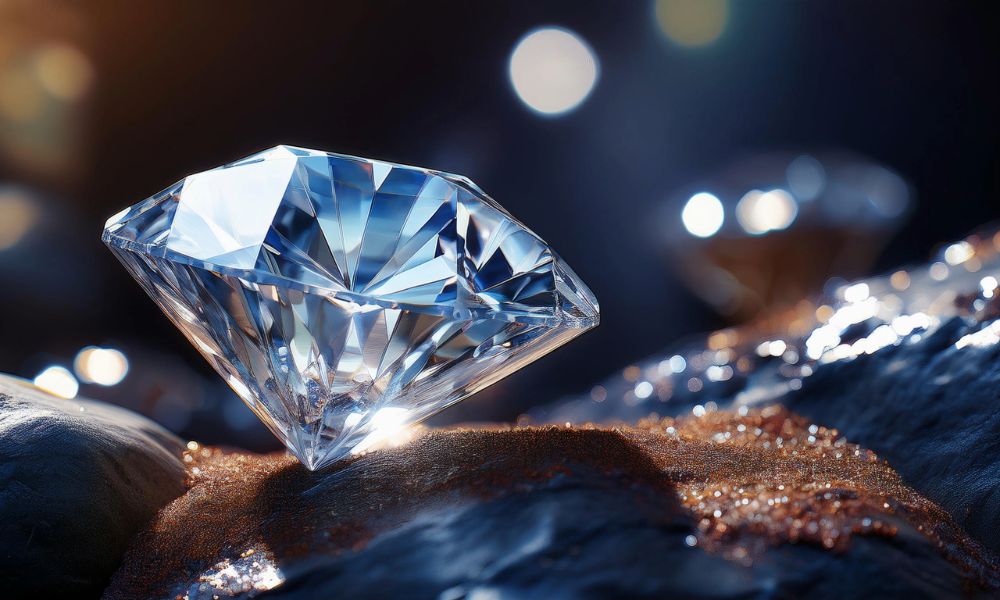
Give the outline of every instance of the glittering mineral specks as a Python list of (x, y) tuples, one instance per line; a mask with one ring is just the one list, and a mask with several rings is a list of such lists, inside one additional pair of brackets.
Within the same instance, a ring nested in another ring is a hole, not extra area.
[[(310, 473), (285, 456), (229, 453), (190, 442), (183, 458), (189, 473), (188, 492), (165, 507), (134, 543), (106, 596), (111, 599), (141, 597), (213, 598), (248, 597), (277, 586), (300, 561), (363, 551), (377, 537), (417, 520), (472, 503), (486, 503), (511, 494), (551, 494), (554, 489), (588, 489), (593, 493), (627, 486), (636, 497), (651, 496), (665, 500), (657, 510), (678, 514), (691, 526), (675, 543), (750, 565), (770, 549), (788, 544), (805, 544), (830, 552), (849, 552), (857, 536), (891, 538), (903, 531), (930, 544), (975, 580), (986, 586), (998, 585), (996, 559), (965, 535), (944, 510), (907, 486), (889, 465), (870, 451), (847, 441), (839, 432), (779, 408), (723, 410), (709, 401), (686, 416), (676, 419), (651, 417), (631, 426), (608, 428), (574, 425), (428, 430), (405, 446), (375, 451), (328, 472)], [(655, 512), (646, 516), (655, 524), (668, 515)]]
[(667, 402), (678, 407), (659, 411), (676, 414), (711, 400), (735, 399), (736, 404), (762, 405), (799, 388), (821, 365), (856, 359), (895, 346), (919, 342), (953, 316), (981, 323), (980, 329), (955, 343), (956, 349), (988, 347), (1000, 343), (1000, 282), (1000, 235), (976, 235), (944, 247), (929, 267), (900, 269), (888, 275), (855, 282), (837, 282), (826, 296), (804, 301), (782, 314), (768, 316), (748, 326), (712, 332), (698, 345), (625, 368), (620, 376), (601, 383), (599, 395), (591, 399), (602, 404), (607, 414), (615, 414), (614, 407), (624, 403), (638, 419), (641, 409), (655, 410), (650, 401)]
[(709, 473), (707, 478), (681, 482), (676, 493), (697, 522), (697, 544), (705, 550), (720, 552), (731, 559), (748, 564), (768, 547), (781, 543), (811, 543), (832, 550), (845, 551), (853, 535), (893, 536), (897, 529), (895, 510), (885, 506), (904, 506), (915, 513), (930, 510), (940, 519), (941, 512), (906, 488), (892, 469), (871, 452), (847, 442), (837, 431), (809, 423), (779, 407), (736, 414), (725, 412), (709, 412), (698, 406), (692, 419), (646, 419), (637, 426), (648, 431), (667, 431), (687, 445), (715, 444), (744, 454), (745, 460), (720, 461), (718, 469)]
[(960, 349), (971, 346), (977, 348), (989, 347), (1000, 343), (1000, 321), (994, 321), (989, 325), (973, 333), (968, 334), (959, 339), (955, 344), (956, 349)]
[(186, 591), (178, 596), (184, 600), (217, 600), (223, 598), (239, 597), (248, 598), (253, 597), (260, 593), (277, 587), (284, 582), (284, 576), (275, 564), (273, 555), (269, 551), (250, 548), (233, 558), (226, 558), (211, 567), (198, 576), (197, 581), (188, 587)]
[(778, 405), (756, 410), (742, 405), (736, 412), (696, 406), (693, 415), (676, 419), (652, 417), (639, 421), (636, 430), (664, 436), (668, 443), (644, 441), (653, 458), (676, 483), (676, 493), (696, 524), (696, 533), (686, 538), (685, 543), (748, 565), (769, 548), (786, 543), (805, 543), (836, 552), (847, 552), (854, 536), (894, 537), (902, 527), (914, 527), (950, 559), (971, 572), (983, 567), (995, 574), (995, 559), (962, 533), (945, 511), (907, 486), (896, 472), (873, 452), (849, 442), (836, 430), (811, 422)]

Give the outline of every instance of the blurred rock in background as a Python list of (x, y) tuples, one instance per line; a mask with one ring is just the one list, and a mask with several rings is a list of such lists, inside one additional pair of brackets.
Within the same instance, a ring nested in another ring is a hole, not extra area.
[(693, 291), (731, 321), (738, 323), (788, 309), (803, 298), (818, 294), (831, 275), (851, 279), (866, 274), (881, 251), (904, 222), (912, 205), (910, 188), (896, 173), (867, 159), (844, 152), (762, 153), (745, 158), (686, 187), (688, 191), (666, 206), (662, 219), (668, 245), (668, 265), (678, 270)]

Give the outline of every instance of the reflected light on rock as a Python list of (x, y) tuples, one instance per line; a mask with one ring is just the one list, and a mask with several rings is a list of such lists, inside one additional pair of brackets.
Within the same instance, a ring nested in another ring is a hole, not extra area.
[(776, 189), (766, 192), (755, 190), (748, 192), (739, 202), (736, 209), (737, 219), (745, 231), (752, 235), (760, 235), (772, 231), (786, 229), (796, 218), (798, 211), (797, 204), (788, 192), (780, 189)]
[(121, 351), (110, 348), (101, 348), (91, 346), (83, 349), (78, 353), (74, 361), (74, 370), (81, 381), (106, 386), (112, 386), (121, 382), (129, 371), (129, 364), (127, 358)]
[(856, 303), (866, 300), (870, 294), (870, 289), (868, 284), (864, 282), (860, 282), (846, 287), (843, 292), (843, 296), (844, 300), (850, 303)]
[(1000, 321), (995, 321), (988, 326), (976, 332), (964, 336), (955, 343), (955, 348), (960, 349), (968, 347), (979, 348), (984, 348), (1000, 344)]
[(995, 295), (997, 288), (1000, 284), (996, 278), (992, 276), (986, 276), (981, 279), (980, 286), (984, 298), (990, 299)]
[(411, 436), (409, 430), (406, 426), (408, 417), (410, 411), (404, 408), (396, 407), (387, 407), (379, 410), (371, 417), (371, 424), (373, 431), (352, 450), (352, 454), (358, 454), (387, 445), (399, 445), (409, 440)]
[(697, 237), (705, 238), (710, 237), (719, 231), (724, 222), (724, 210), (721, 201), (715, 196), (709, 193), (703, 192), (692, 195), (684, 206), (681, 216), (684, 226), (688, 232)]
[(23, 193), (15, 190), (5, 189), (0, 189), (0, 251), (11, 248), (21, 241), (38, 219), (38, 211), (29, 197)]
[(79, 385), (76, 379), (68, 369), (60, 366), (49, 366), (39, 373), (33, 380), (34, 385), (56, 396), (69, 399), (74, 397), (78, 394)]
[(529, 108), (546, 115), (556, 115), (568, 112), (583, 102), (593, 89), (598, 75), (598, 65), (594, 53), (584, 40), (574, 33), (561, 28), (543, 28), (530, 33), (519, 41), (510, 58), (509, 75), (513, 86), (518, 96)]
[(231, 598), (237, 595), (251, 597), (258, 593), (276, 588), (286, 580), (270, 551), (251, 548), (232, 558), (226, 558), (200, 574), (196, 582), (181, 597), (193, 599), (202, 598)]
[(655, 16), (658, 27), (670, 41), (684, 47), (702, 47), (717, 41), (726, 27), (729, 11), (729, 0), (656, 0), (655, 5)]
[(967, 241), (962, 241), (949, 245), (944, 252), (944, 260), (950, 265), (957, 265), (965, 262), (972, 258), (974, 254), (973, 246)]
[[(769, 315), (743, 326), (710, 334), (701, 342), (686, 345), (678, 354), (659, 354), (635, 366), (670, 412), (677, 414), (694, 405), (696, 413), (708, 414), (716, 403), (723, 408), (770, 404), (794, 390), (807, 389), (804, 382), (825, 364), (851, 361), (892, 348), (874, 362), (865, 362), (858, 373), (877, 368), (904, 383), (918, 373), (932, 386), (958, 385), (970, 372), (962, 369), (964, 359), (948, 353), (948, 346), (969, 355), (970, 361), (991, 361), (1000, 347), (1000, 274), (1000, 255), (994, 228), (974, 232), (959, 242), (944, 245), (939, 255), (952, 246), (972, 255), (959, 265), (948, 267), (943, 258), (939, 262), (853, 282), (838, 277), (830, 278), (823, 294), (776, 315)], [(601, 382), (609, 400), (599, 405), (581, 398), (568, 408), (543, 414), (549, 422), (607, 422), (640, 419), (650, 412), (650, 407), (624, 401), (635, 396), (637, 383), (622, 374)], [(813, 393), (829, 385), (829, 375), (848, 371), (826, 371), (827, 375), (810, 384)], [(927, 352), (941, 353), (932, 366), (957, 365), (958, 369), (927, 368)], [(968, 272), (967, 263), (980, 262), (981, 273)], [(670, 368), (675, 360), (682, 369)], [(667, 436), (677, 432), (667, 428)]]
[(802, 155), (793, 160), (787, 168), (786, 175), (789, 189), (799, 201), (810, 201), (816, 199), (824, 190), (826, 183), (826, 173), (821, 163), (810, 155)]

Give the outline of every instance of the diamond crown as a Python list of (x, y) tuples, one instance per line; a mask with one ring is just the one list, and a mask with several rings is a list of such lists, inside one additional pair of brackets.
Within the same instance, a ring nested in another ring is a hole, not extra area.
[(109, 219), (102, 238), (161, 308), (251, 408), (305, 465), (313, 469), (391, 438), (401, 425), (420, 420), (509, 374), (599, 323), (598, 303), (590, 291), (547, 244), (464, 177), (413, 167), (289, 146), (279, 146), (233, 163), (191, 176)]

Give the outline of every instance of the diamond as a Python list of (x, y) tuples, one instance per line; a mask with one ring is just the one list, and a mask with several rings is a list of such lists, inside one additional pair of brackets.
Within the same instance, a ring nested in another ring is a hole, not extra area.
[(170, 319), (278, 438), (311, 470), (389, 439), (400, 426), (421, 420), (512, 373), (599, 323), (599, 308), (592, 293), (548, 245), (465, 178), (432, 170), (280, 145), (232, 164), (191, 176), (108, 220), (102, 239)]

